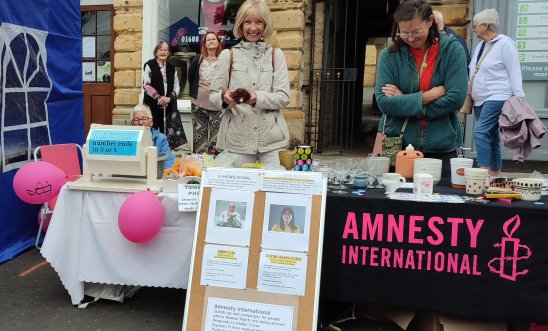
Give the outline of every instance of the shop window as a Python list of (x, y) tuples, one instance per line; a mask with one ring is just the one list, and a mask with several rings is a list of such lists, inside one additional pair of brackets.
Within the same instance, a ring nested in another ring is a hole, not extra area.
[(230, 48), (238, 42), (234, 36), (232, 30), (237, 11), (244, 0), (203, 0), (199, 1), (191, 0), (159, 0), (159, 29), (158, 33), (160, 38), (169, 42), (173, 53), (178, 52), (191, 52), (195, 53), (199, 52), (200, 42), (202, 36), (211, 31), (215, 32), (220, 36), (223, 43), (223, 48)]
[(82, 38), (83, 77), (83, 83), (110, 83), (111, 79), (111, 50), (112, 46), (111, 27), (112, 16), (111, 11), (105, 10), (97, 11), (82, 11), (81, 16)]

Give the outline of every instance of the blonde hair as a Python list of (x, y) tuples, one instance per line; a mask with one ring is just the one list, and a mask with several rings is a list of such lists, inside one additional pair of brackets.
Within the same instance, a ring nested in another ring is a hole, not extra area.
[(269, 7), (264, 0), (246, 0), (241, 6), (238, 11), (236, 17), (233, 29), (233, 33), (236, 38), (241, 39), (243, 38), (243, 23), (246, 18), (252, 16), (258, 17), (262, 19), (265, 23), (265, 27), (263, 35), (264, 38), (267, 38), (271, 36), (273, 31), (272, 20)]

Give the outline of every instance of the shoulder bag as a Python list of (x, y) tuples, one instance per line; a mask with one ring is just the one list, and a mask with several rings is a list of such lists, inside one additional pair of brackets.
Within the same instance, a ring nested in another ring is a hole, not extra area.
[(383, 128), (382, 132), (377, 133), (373, 150), (373, 154), (376, 156), (382, 156), (389, 157), (391, 165), (395, 167), (396, 156), (398, 152), (402, 150), (403, 139), (403, 135), (409, 118), (406, 119), (403, 125), (399, 136), (393, 137), (387, 137), (385, 133), (386, 122), (389, 118), (385, 116), (385, 120), (383, 123)]
[(476, 64), (474, 72), (471, 77), (468, 86), (466, 98), (464, 103), (460, 110), (460, 113), (465, 114), (469, 114), (472, 112), (473, 104), (473, 100), (471, 97), (471, 92), (474, 80), (475, 77), (479, 69), (481, 64), (487, 55), (491, 50), (496, 42), (496, 41), (492, 43), (491, 44), (483, 55), (478, 63)]

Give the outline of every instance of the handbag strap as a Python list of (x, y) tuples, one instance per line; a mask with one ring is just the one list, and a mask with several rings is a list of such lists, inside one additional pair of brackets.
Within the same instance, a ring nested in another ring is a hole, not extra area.
[(481, 58), (477, 64), (476, 63), (475, 69), (470, 79), (470, 81), (468, 87), (467, 93), (470, 94), (472, 89), (473, 83), (476, 75), (479, 70), (481, 64), (484, 60), (487, 55), (491, 50), (497, 41), (495, 41), (491, 43), (486, 51)]
[[(405, 120), (400, 133), (400, 136), (403, 136), (404, 133), (409, 119), (408, 116)], [(387, 116), (384, 116), (384, 120), (383, 125), (382, 134), (385, 134), (385, 130), (387, 118)]]

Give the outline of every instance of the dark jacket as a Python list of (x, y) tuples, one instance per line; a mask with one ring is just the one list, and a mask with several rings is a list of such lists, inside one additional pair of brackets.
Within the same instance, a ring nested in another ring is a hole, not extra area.
[[(379, 124), (379, 133), (386, 121), (386, 136), (399, 136), (405, 119), (409, 118), (403, 141), (403, 147), (412, 144), (416, 149), (426, 153), (442, 153), (451, 152), (462, 146), (463, 140), (463, 133), (457, 114), (464, 102), (466, 96), (468, 79), (466, 68), (466, 59), (463, 48), (454, 36), (442, 35), (439, 42), (439, 50), (431, 83), (431, 87), (443, 85), (446, 91), (446, 95), (435, 101), (423, 106), (422, 101), (423, 94), (419, 89), (419, 85), (417, 65), (406, 44), (397, 51), (391, 52), (387, 47), (380, 56), (375, 87), (375, 96), (380, 109), (384, 115)], [(386, 84), (394, 84), (402, 91), (403, 95), (386, 97), (380, 89)], [(421, 120), (416, 116), (422, 116), (427, 122), (427, 126), (421, 129)]]
[[(143, 71), (146, 65), (148, 65), (151, 71), (151, 85), (161, 96), (165, 95), (173, 99), (174, 97), (172, 94), (174, 86), (174, 81), (175, 67), (168, 62), (166, 64), (167, 92), (168, 93), (164, 93), (163, 77), (157, 62), (155, 59), (150, 59), (152, 60), (147, 61), (143, 67)], [(156, 100), (144, 92), (143, 103), (149, 106), (152, 111), (159, 108), (157, 100)]]
[(453, 35), (459, 42), (463, 47), (464, 48), (467, 62), (467, 68), (470, 63), (471, 59), (470, 54), (470, 52), (465, 40), (458, 34), (452, 29), (449, 27), (445, 27), (443, 31), (447, 34), (449, 35)]
[(188, 71), (189, 93), (192, 98), (197, 99), (198, 95), (199, 83), (200, 78), (199, 75), (199, 68), (201, 63), (203, 59), (203, 57), (200, 53), (193, 58), (193, 59), (189, 67)]

